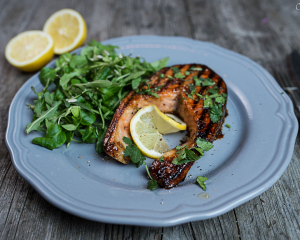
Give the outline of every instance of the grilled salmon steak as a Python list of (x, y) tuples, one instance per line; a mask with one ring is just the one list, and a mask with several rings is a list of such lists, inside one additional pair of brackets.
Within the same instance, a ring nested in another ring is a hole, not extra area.
[[(132, 118), (139, 109), (149, 105), (156, 105), (161, 112), (165, 113), (170, 113), (178, 115), (187, 125), (188, 135), (188, 140), (184, 144), (189, 148), (196, 147), (196, 139), (201, 138), (213, 143), (224, 121), (226, 110), (226, 101), (222, 105), (222, 116), (220, 120), (216, 122), (211, 121), (209, 110), (204, 104), (204, 99), (198, 96), (210, 95), (207, 90), (218, 87), (218, 94), (227, 94), (227, 88), (225, 83), (221, 77), (212, 70), (206, 66), (197, 64), (188, 64), (186, 65), (178, 65), (164, 68), (151, 76), (147, 82), (140, 87), (140, 92), (146, 89), (156, 93), (158, 97), (152, 95), (139, 93), (132, 91), (121, 101), (115, 113), (107, 132), (103, 143), (105, 152), (110, 156), (125, 164), (130, 163), (130, 157), (125, 157), (124, 153), (126, 146), (123, 140), (123, 137), (131, 138), (130, 133), (130, 122)], [(149, 168), (152, 178), (156, 180), (160, 186), (167, 189), (175, 186), (184, 180), (189, 170), (195, 162), (190, 162), (175, 166), (172, 162), (176, 156), (176, 150), (173, 149), (163, 154), (164, 159), (163, 163), (156, 159)], [(198, 84), (195, 81), (201, 79), (201, 81), (209, 80), (211, 84), (204, 85)]]

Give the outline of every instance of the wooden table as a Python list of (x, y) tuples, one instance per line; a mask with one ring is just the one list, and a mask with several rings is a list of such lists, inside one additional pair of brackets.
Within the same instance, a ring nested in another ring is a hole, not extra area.
[(154, 35), (183, 36), (214, 43), (247, 56), (268, 69), (275, 78), (287, 70), (285, 63), (286, 56), (294, 49), (300, 50), (300, 11), (296, 10), (297, 1), (275, 1), (219, 0), (215, 1), (195, 0), (144, 0), (137, 1), (131, 0), (89, 0), (83, 1), (49, 0), (0, 0), (0, 13), (0, 70), (1, 74), (0, 103), (0, 239), (9, 239), (152, 239), (295, 239), (300, 239), (300, 178), (300, 140), (297, 136), (293, 157), (289, 166), (279, 181), (266, 192), (237, 208), (221, 216), (208, 220), (183, 224), (173, 227), (161, 228), (126, 226), (93, 222), (76, 217), (58, 209), (47, 202), (26, 182), (19, 175), (14, 168), (4, 141), (9, 106), (16, 92), (33, 74), (23, 73), (8, 64), (4, 56), (5, 45), (15, 35), (23, 31), (41, 29), (47, 18), (54, 12), (63, 8), (71, 8), (80, 12), (86, 20), (88, 28), (88, 41), (95, 39), (100, 41), (115, 37), (133, 35)]

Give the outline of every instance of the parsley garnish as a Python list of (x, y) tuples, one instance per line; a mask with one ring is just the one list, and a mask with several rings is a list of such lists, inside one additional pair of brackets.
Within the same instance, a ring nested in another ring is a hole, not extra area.
[(186, 76), (191, 74), (190, 73), (189, 71), (185, 71), (185, 74)]
[(215, 82), (213, 81), (209, 78), (204, 79), (204, 77), (203, 79), (201, 76), (200, 81), (203, 81), (201, 83), (203, 87), (207, 86), (211, 86), (215, 85)]
[(225, 126), (230, 129), (232, 127), (228, 124), (225, 125)]
[(145, 167), (148, 175), (150, 179), (148, 182), (147, 187), (147, 189), (151, 190), (151, 191), (155, 190), (158, 186), (158, 184), (156, 180), (152, 178), (150, 174), (146, 163), (144, 162)]
[(196, 90), (196, 88), (194, 84), (189, 84), (190, 94), (188, 94), (188, 97), (191, 99), (193, 99), (193, 95), (195, 94)]
[[(213, 146), (212, 144), (204, 139), (198, 138), (196, 142), (197, 146), (198, 147), (192, 148), (188, 148), (185, 146), (177, 146), (175, 149), (177, 150), (176, 155), (176, 156), (172, 162), (175, 165), (179, 165), (184, 163), (191, 162), (198, 160), (204, 155), (203, 151), (207, 151), (211, 149)], [(194, 150), (198, 151), (200, 155), (198, 157), (193, 150)]]
[(126, 146), (126, 148), (124, 152), (124, 156), (128, 156), (130, 157), (132, 162), (136, 164), (137, 167), (141, 166), (146, 158), (141, 152), (137, 146), (131, 141), (132, 140), (126, 137), (123, 137), (123, 141), (129, 146)]
[(160, 76), (159, 74), (160, 78), (164, 78), (164, 74), (160, 74)]
[(214, 147), (214, 145), (208, 141), (207, 141), (204, 139), (198, 138), (196, 141), (197, 146), (205, 151), (208, 151)]
[(208, 178), (206, 177), (198, 176), (196, 180), (196, 184), (197, 182), (201, 188), (205, 191), (206, 191), (206, 187), (205, 182)]
[(146, 94), (151, 95), (157, 98), (159, 98), (159, 95), (156, 93), (164, 86), (162, 85), (151, 89), (149, 85), (147, 84), (146, 83), (147, 89), (142, 89), (141, 91), (137, 90), (135, 91), (141, 94)]
[(213, 94), (214, 94), (218, 93), (219, 89), (217, 86), (212, 87), (214, 88), (208, 90), (207, 92)]
[(164, 157), (160, 157), (159, 160), (161, 163), (164, 162)]
[(201, 82), (199, 78), (197, 76), (193, 76), (193, 80), (195, 81), (195, 85), (197, 86), (201, 86)]
[(191, 70), (198, 71), (202, 71), (202, 68), (199, 68), (193, 67), (189, 69)]
[[(123, 137), (123, 141), (127, 144), (126, 148), (124, 152), (124, 156), (128, 156), (130, 157), (132, 162), (136, 164), (137, 167), (142, 166), (140, 165), (144, 164), (148, 175), (150, 179), (148, 183), (148, 184), (147, 188), (151, 190), (151, 191), (157, 188), (158, 186), (158, 185), (157, 181), (152, 178), (149, 172), (147, 165), (144, 161), (146, 160), (146, 158), (141, 152), (135, 144), (129, 138), (125, 137)], [(162, 156), (160, 159), (161, 162), (161, 158), (163, 159), (164, 158)]]
[(212, 122), (215, 123), (219, 121), (222, 117), (223, 116), (222, 107), (221, 105), (216, 105), (212, 106), (209, 110), (209, 114)]
[(181, 79), (185, 77), (181, 72), (179, 72), (175, 74), (174, 77), (177, 78)]
[(172, 69), (174, 74), (181, 72), (180, 71), (180, 69), (176, 67), (171, 67), (171, 69)]

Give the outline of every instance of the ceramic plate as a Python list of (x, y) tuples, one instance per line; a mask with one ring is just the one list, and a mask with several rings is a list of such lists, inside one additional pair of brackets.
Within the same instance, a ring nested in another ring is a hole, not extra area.
[[(33, 138), (42, 135), (36, 131), (26, 135), (24, 131), (27, 123), (31, 122), (33, 112), (26, 107), (26, 103), (32, 103), (36, 96), (30, 89), (32, 85), (39, 92), (42, 88), (37, 74), (28, 80), (17, 93), (10, 107), (6, 139), (13, 163), (19, 174), (31, 184), (44, 198), (57, 207), (75, 215), (92, 220), (110, 223), (150, 226), (170, 226), (187, 222), (211, 218), (221, 215), (251, 199), (265, 191), (277, 181), (287, 167), (291, 159), (298, 128), (298, 123), (294, 114), (291, 101), (268, 72), (253, 61), (243, 56), (213, 44), (180, 37), (134, 36), (107, 40), (102, 43), (120, 46), (118, 52), (142, 56), (149, 62), (166, 57), (170, 58), (169, 65), (177, 64), (198, 63), (207, 65), (223, 77), (228, 87), (228, 116), (225, 123), (231, 125), (230, 129), (223, 127), (224, 138), (214, 142), (215, 147), (193, 165), (185, 181), (177, 187), (170, 190), (159, 189), (152, 191), (146, 189), (147, 179), (144, 167), (137, 168), (132, 164), (124, 165), (103, 155), (96, 155), (93, 144), (72, 143), (69, 148), (63, 147), (51, 151), (31, 143)], [(166, 136), (170, 147), (175, 147), (185, 133), (179, 133)], [(198, 175), (208, 177), (206, 194), (194, 181)], [(150, 165), (152, 159), (147, 159), (146, 164)], [(49, 66), (55, 66), (53, 61)]]

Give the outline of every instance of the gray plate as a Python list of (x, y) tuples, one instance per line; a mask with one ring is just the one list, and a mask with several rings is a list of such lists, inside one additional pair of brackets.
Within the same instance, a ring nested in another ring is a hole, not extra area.
[[(231, 129), (223, 128), (224, 138), (214, 142), (215, 147), (211, 150), (192, 167), (185, 182), (170, 190), (158, 189), (152, 192), (146, 189), (147, 179), (144, 167), (137, 169), (133, 164), (123, 165), (102, 155), (96, 155), (93, 144), (82, 144), (72, 143), (68, 150), (65, 146), (51, 151), (31, 143), (33, 138), (42, 135), (36, 131), (26, 135), (24, 129), (32, 118), (32, 111), (26, 108), (26, 103), (32, 103), (36, 95), (29, 89), (33, 85), (39, 92), (42, 88), (37, 73), (23, 85), (16, 95), (10, 107), (6, 141), (15, 167), (21, 176), (26, 180), (47, 200), (54, 205), (70, 213), (87, 219), (109, 223), (152, 226), (170, 226), (191, 221), (207, 219), (223, 214), (260, 194), (265, 191), (277, 181), (287, 167), (291, 159), (298, 128), (298, 123), (294, 114), (291, 101), (268, 72), (248, 58), (210, 43), (179, 37), (136, 36), (118, 38), (105, 41), (102, 43), (120, 46), (119, 52), (140, 56), (151, 62), (164, 57), (170, 57), (170, 64), (201, 63), (207, 65), (223, 77), (228, 87), (228, 107), (229, 115), (225, 122), (231, 125)], [(206, 194), (194, 182), (198, 175), (209, 177)], [(170, 147), (175, 147), (185, 132), (166, 136)], [(148, 166), (152, 160), (148, 159)], [(54, 66), (53, 61), (49, 66)]]

